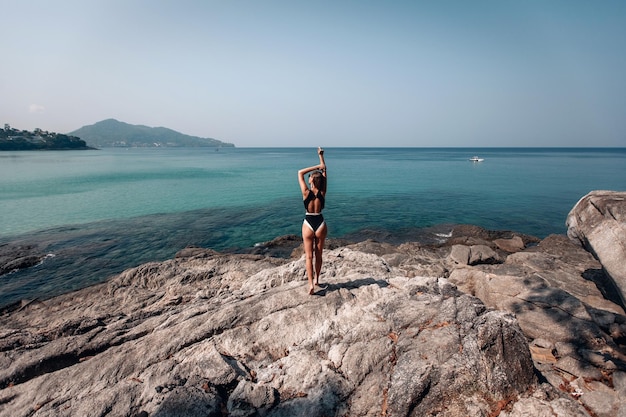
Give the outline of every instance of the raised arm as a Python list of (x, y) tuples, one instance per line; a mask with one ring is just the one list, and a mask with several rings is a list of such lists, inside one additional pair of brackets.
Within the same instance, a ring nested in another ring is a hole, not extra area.
[[(323, 154), (324, 152), (322, 148), (318, 148), (318, 154), (320, 159), (320, 163), (321, 164), (301, 169), (298, 172), (298, 179), (301, 191), (304, 197), (308, 190), (308, 185), (307, 187), (306, 181), (304, 177), (307, 173), (318, 170), (322, 171), (322, 175), (326, 178), (326, 166), (324, 160)], [(325, 195), (326, 190), (327, 189), (321, 190)]]
[(327, 186), (327, 170), (324, 158), (324, 150), (320, 147), (318, 147), (318, 152), (320, 163), (320, 169), (322, 174), (324, 178), (323, 185), (323, 189), (319, 190), (325, 195), (326, 194)]
[(308, 190), (308, 185), (307, 187), (306, 181), (304, 177), (307, 173), (321, 169), (321, 165), (315, 165), (317, 166), (313, 166), (301, 169), (298, 172), (298, 179), (299, 183), (303, 196), (305, 195)]

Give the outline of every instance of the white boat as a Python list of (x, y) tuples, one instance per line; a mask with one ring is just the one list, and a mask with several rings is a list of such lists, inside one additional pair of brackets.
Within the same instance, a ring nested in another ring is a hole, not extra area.
[(484, 158), (479, 158), (478, 156), (474, 156), (468, 160), (471, 160), (469, 161), (476, 162), (480, 162), (484, 161)]

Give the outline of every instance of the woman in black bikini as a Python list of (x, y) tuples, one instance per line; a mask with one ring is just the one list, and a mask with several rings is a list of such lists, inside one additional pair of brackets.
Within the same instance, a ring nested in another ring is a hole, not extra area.
[[(302, 192), (303, 200), (306, 212), (306, 216), (302, 226), (302, 230), (309, 287), (309, 295), (314, 294), (315, 289), (315, 285), (319, 285), (319, 279), (322, 263), (322, 253), (325, 239), (327, 235), (327, 227), (321, 212), (324, 208), (327, 185), (327, 178), (326, 167), (324, 159), (324, 150), (318, 147), (318, 152), (320, 164), (315, 166), (302, 169), (298, 171), (298, 180)], [(310, 190), (304, 177), (308, 172), (312, 172), (308, 179)], [(315, 269), (313, 269), (313, 257), (315, 257)]]

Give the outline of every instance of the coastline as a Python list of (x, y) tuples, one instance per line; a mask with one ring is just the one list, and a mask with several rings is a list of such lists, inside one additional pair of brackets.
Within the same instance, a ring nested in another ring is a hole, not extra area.
[[(302, 240), (300, 235), (292, 234), (282, 235), (246, 246), (222, 247), (175, 244), (167, 245), (160, 250), (155, 247), (162, 236), (150, 236), (152, 229), (137, 235), (137, 242), (122, 245), (117, 236), (99, 235), (92, 230), (85, 231), (75, 225), (66, 228), (52, 229), (44, 234), (28, 234), (17, 239), (0, 239), (0, 276), (3, 280), (0, 302), (0, 311), (13, 308), (35, 300), (44, 300), (105, 282), (126, 270), (145, 263), (166, 261), (188, 247), (202, 247), (226, 255), (245, 254), (287, 259), (300, 255)], [(536, 244), (541, 238), (512, 231), (491, 231), (472, 225), (441, 224), (432, 227), (408, 229), (397, 231), (366, 228), (337, 237), (330, 236), (326, 242), (326, 249), (334, 249), (344, 246), (370, 241), (397, 246), (410, 243), (432, 248), (446, 247), (455, 242), (454, 232), (491, 238), (513, 236), (521, 236), (528, 245)], [(26, 280), (26, 288), (20, 288), (17, 281)], [(119, 256), (121, 251), (125, 252), (126, 258)], [(73, 232), (68, 238), (67, 229)], [(37, 279), (45, 275), (45, 280)], [(134, 255), (127, 255), (134, 250)]]
[[(472, 415), (584, 417), (590, 415), (618, 417), (626, 411), (622, 399), (626, 393), (626, 312), (606, 280), (611, 263), (625, 235), (594, 237), (588, 232), (620, 228), (626, 215), (626, 193), (594, 192), (579, 202), (567, 218), (570, 236), (550, 235), (542, 239), (506, 231), (492, 231), (470, 225), (455, 226), (445, 242), (428, 245), (412, 242), (394, 244), (368, 239), (357, 242), (330, 240), (326, 249), (320, 285), (313, 296), (307, 293), (305, 266), (298, 236), (283, 236), (256, 247), (259, 253), (226, 253), (198, 247), (186, 247), (169, 260), (140, 264), (101, 283), (47, 300), (32, 300), (2, 311), (0, 319), (4, 366), (0, 371), (0, 411), (19, 416), (34, 409), (46, 415), (82, 415), (88, 410), (113, 416), (135, 415), (156, 416), (200, 410), (209, 415), (377, 415), (389, 411), (454, 417)], [(593, 247), (609, 242), (610, 253)], [(265, 256), (282, 251), (290, 257)]]

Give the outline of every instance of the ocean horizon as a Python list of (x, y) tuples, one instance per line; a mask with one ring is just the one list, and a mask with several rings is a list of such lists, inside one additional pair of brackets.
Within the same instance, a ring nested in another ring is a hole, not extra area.
[[(49, 254), (40, 265), (0, 276), (0, 307), (23, 299), (46, 298), (101, 282), (123, 270), (150, 261), (163, 261), (187, 246), (200, 246), (222, 251), (237, 251), (286, 235), (299, 235), (304, 213), (296, 177), (297, 169), (318, 163), (316, 148), (112, 148), (84, 151), (0, 152), (0, 245), (34, 245)], [(471, 224), (492, 230), (507, 230), (543, 238), (551, 234), (564, 234), (566, 216), (579, 199), (592, 190), (603, 189), (622, 191), (626, 189), (626, 148), (331, 148), (326, 148), (329, 180), (325, 213), (331, 238), (377, 236), (382, 239), (428, 241), (446, 236), (453, 224)], [(470, 162), (471, 156), (478, 156), (483, 162)]]

